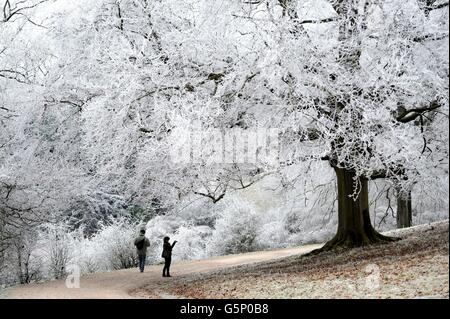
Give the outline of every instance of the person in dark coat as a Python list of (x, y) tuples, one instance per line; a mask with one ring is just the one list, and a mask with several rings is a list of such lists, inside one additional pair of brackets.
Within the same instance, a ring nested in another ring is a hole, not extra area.
[(134, 243), (138, 257), (138, 259), (139, 269), (142, 274), (144, 272), (144, 268), (145, 266), (147, 249), (150, 245), (150, 241), (149, 240), (145, 235), (145, 229), (141, 229), (140, 231), (140, 235), (139, 236), (135, 238)]
[(163, 249), (162, 256), (165, 260), (165, 262), (163, 270), (163, 277), (171, 277), (170, 272), (171, 259), (172, 255), (172, 250), (175, 245), (178, 241), (174, 241), (172, 245), (169, 242), (170, 238), (166, 236), (167, 237), (164, 237), (163, 245)]

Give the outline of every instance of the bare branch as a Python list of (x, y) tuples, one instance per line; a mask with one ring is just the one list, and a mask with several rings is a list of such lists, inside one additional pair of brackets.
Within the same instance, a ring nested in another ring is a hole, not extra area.
[(388, 201), (388, 206), (384, 215), (381, 219), (378, 225), (379, 228), (383, 222), (384, 222), (386, 218), (389, 214), (390, 211), (392, 215), (394, 218), (394, 211), (391, 205), (391, 199), (389, 195), (390, 189), (392, 188), (388, 188), (386, 192), (386, 198)]
[[(9, 21), (16, 15), (22, 14), (23, 16), (23, 11), (34, 8), (45, 2), (49, 1), (47, 0), (42, 0), (36, 3), (26, 6), (19, 8), (16, 7), (12, 9), (11, 10), (11, 6), (9, 0), (7, 0), (5, 4), (3, 9), (3, 13), (4, 17), (3, 18), (3, 22), (7, 22)], [(24, 2), (20, 2), (18, 3), (22, 3)]]
[(14, 70), (10, 70), (4, 69), (5, 70), (0, 70), (0, 77), (2, 77), (8, 79), (14, 80), (20, 83), (25, 84), (30, 84), (31, 82), (25, 74), (19, 71)]
[(120, 2), (117, 2), (116, 4), (118, 12), (119, 24), (118, 29), (123, 31), (125, 29), (123, 28), (124, 22), (121, 12)]
[(396, 120), (402, 123), (407, 123), (413, 121), (422, 114), (426, 112), (429, 112), (437, 109), (441, 107), (441, 105), (437, 102), (439, 101), (432, 101), (429, 106), (407, 110), (402, 111), (397, 117)]
[(307, 20), (299, 21), (298, 24), (316, 24), (327, 23), (334, 22), (339, 20), (339, 17), (329, 17), (331, 18), (327, 18), (315, 20)]
[(421, 36), (414, 37), (412, 40), (413, 42), (417, 42), (419, 43), (427, 41), (437, 41), (442, 40), (448, 37), (449, 35), (448, 33), (445, 33), (441, 34), (429, 34)]
[(420, 0), (419, 2), (420, 6), (424, 12), (427, 17), (429, 16), (430, 12), (435, 10), (442, 9), (449, 6), (449, 1), (438, 4), (434, 4), (436, 3), (436, 0)]

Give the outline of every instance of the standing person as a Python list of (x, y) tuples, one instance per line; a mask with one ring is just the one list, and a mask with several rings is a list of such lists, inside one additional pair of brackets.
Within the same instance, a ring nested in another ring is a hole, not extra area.
[(166, 236), (167, 237), (164, 237), (163, 245), (163, 249), (162, 256), (165, 260), (165, 264), (163, 270), (163, 277), (171, 277), (170, 272), (170, 266), (171, 262), (172, 250), (175, 245), (178, 241), (174, 241), (172, 245), (169, 242), (170, 238)]
[(139, 263), (139, 269), (142, 274), (144, 271), (145, 264), (146, 260), (146, 255), (147, 249), (150, 245), (150, 241), (149, 240), (145, 235), (145, 229), (141, 229), (140, 232), (139, 236), (135, 238), (134, 243), (136, 247)]

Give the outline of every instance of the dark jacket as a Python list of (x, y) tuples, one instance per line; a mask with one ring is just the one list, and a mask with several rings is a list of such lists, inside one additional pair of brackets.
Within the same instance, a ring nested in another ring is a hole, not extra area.
[(137, 253), (139, 256), (143, 256), (146, 255), (147, 251), (147, 249), (150, 245), (150, 243), (149, 239), (144, 236), (146, 235), (139, 235), (139, 236), (135, 238), (134, 243), (135, 245), (142, 240), (145, 240), (145, 243), (141, 250), (136, 248)]
[(175, 243), (171, 245), (169, 242), (164, 242), (163, 247), (162, 257), (165, 258), (171, 258), (172, 254), (172, 250)]

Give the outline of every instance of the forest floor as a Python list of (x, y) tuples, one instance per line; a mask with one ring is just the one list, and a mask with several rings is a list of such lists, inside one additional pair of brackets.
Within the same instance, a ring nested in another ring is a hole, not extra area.
[(234, 298), (238, 299), (247, 298), (449, 298), (449, 221), (440, 222), (389, 232), (385, 234), (403, 238), (399, 241), (387, 244), (354, 249), (338, 252), (328, 252), (315, 255), (303, 256), (308, 252), (322, 245), (312, 245), (276, 250), (225, 256), (193, 261), (177, 262), (172, 265), (172, 278), (161, 278), (161, 265), (148, 266), (145, 273), (141, 274), (135, 269), (88, 275), (81, 277), (80, 288), (67, 288), (64, 281), (56, 281), (10, 288), (3, 294), (2, 298)]
[[(338, 252), (329, 252), (307, 256), (293, 256), (278, 260), (218, 271), (213, 273), (179, 278), (171, 283), (170, 294), (187, 298), (328, 298), (449, 298), (449, 220), (405, 229), (391, 231), (384, 234), (402, 238), (401, 241), (387, 244), (354, 249)], [(151, 287), (140, 291), (143, 296), (147, 292), (151, 296)]]

